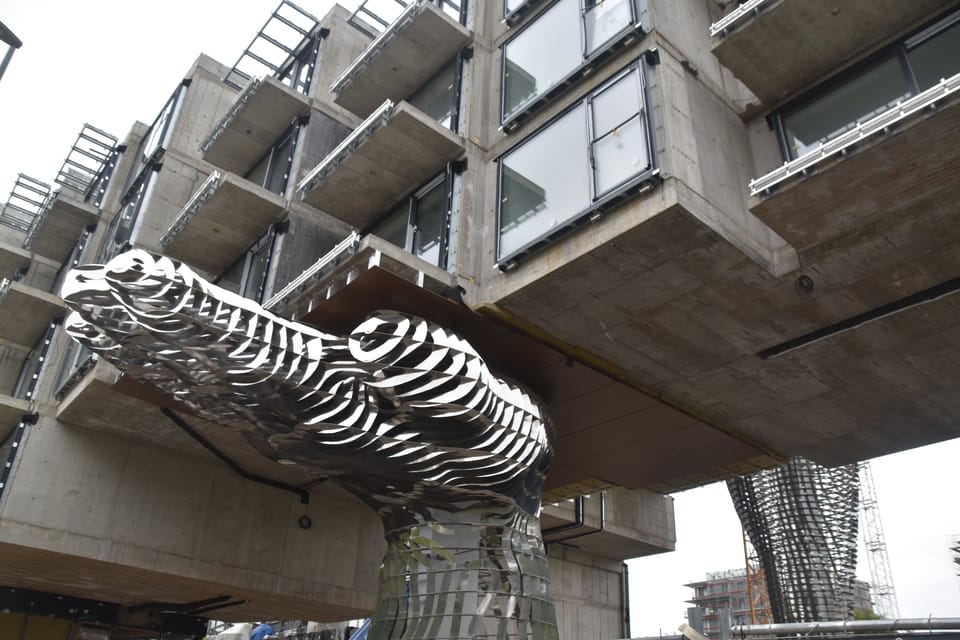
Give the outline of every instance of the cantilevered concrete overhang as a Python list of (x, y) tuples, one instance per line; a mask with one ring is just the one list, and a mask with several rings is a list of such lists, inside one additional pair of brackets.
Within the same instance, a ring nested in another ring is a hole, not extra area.
[(348, 332), (375, 309), (394, 309), (427, 318), (466, 336), (497, 373), (522, 381), (546, 402), (557, 427), (556, 459), (548, 479), (548, 489), (558, 496), (588, 493), (607, 485), (668, 491), (701, 485), (775, 464), (776, 460), (763, 451), (665, 403), (612, 375), (606, 375), (579, 360), (574, 353), (565, 353), (489, 317), (474, 312), (445, 296), (456, 286), (452, 276), (375, 237), (370, 235), (362, 240), (348, 241), (268, 304), (278, 313), (336, 332)]
[(442, 170), (446, 164), (462, 156), (466, 152), (463, 139), (440, 125), (418, 109), (404, 102), (396, 104), (386, 101), (321, 162), (306, 175), (296, 188), (305, 201), (359, 229), (364, 229), (390, 209), (394, 204)]
[(272, 76), (261, 78), (253, 78), (239, 93), (201, 144), (202, 159), (224, 170), (244, 175), (278, 139), (294, 120), (310, 113), (310, 98), (288, 87)]
[(82, 201), (70, 189), (64, 189), (51, 196), (46, 205), (35, 217), (24, 243), (24, 248), (55, 261), (60, 264), (68, 257), (76, 244), (83, 229), (99, 219), (99, 209)]
[(0, 281), (3, 278), (11, 278), (18, 270), (25, 269), (29, 266), (31, 259), (31, 253), (15, 245), (9, 244), (4, 242), (0, 242)]
[(751, 211), (800, 251), (895, 217), (910, 218), (919, 208), (941, 211), (944, 222), (956, 213), (956, 204), (960, 198), (960, 185), (956, 177), (960, 168), (960, 78), (958, 74), (801, 157), (750, 183), (755, 199)]
[(31, 407), (28, 401), (12, 397), (4, 394), (0, 394), (0, 442), (4, 442), (13, 429), (17, 426), (22, 418), (31, 412)]
[(59, 297), (33, 287), (7, 280), (0, 282), (0, 339), (31, 349), (43, 335), (53, 320), (65, 314), (65, 305)]
[[(667, 178), (651, 198), (637, 198), (608, 213), (606, 219), (575, 231), (586, 236), (558, 242), (487, 285), (485, 310), (551, 343), (680, 412), (644, 423), (644, 414), (655, 416), (666, 409), (637, 396), (631, 403), (616, 395), (614, 386), (590, 404), (593, 414), (579, 433), (563, 433), (563, 421), (577, 415), (562, 404), (556, 409), (562, 438), (578, 451), (578, 463), (611, 474), (631, 463), (633, 478), (656, 486), (658, 478), (684, 468), (695, 478), (709, 460), (721, 464), (719, 453), (735, 454), (723, 444), (723, 434), (779, 456), (800, 455), (828, 465), (848, 463), (960, 436), (960, 396), (952, 391), (960, 384), (960, 362), (954, 357), (960, 337), (960, 228), (955, 219), (956, 188), (930, 193), (932, 174), (921, 184), (901, 188), (899, 206), (888, 202), (890, 212), (801, 252), (802, 269), (775, 276), (706, 224), (700, 198), (675, 178)], [(817, 195), (827, 203), (838, 196), (840, 209), (830, 206), (833, 216), (863, 215), (853, 201), (855, 192), (864, 194), (863, 208), (874, 207), (864, 188), (848, 178), (849, 197), (823, 189)], [(937, 176), (949, 181), (960, 168), (951, 160)], [(634, 412), (641, 433), (623, 423)], [(697, 422), (718, 428), (715, 432), (698, 430)], [(568, 471), (562, 460), (553, 481)], [(801, 206), (792, 212), (801, 219), (807, 211)], [(583, 382), (575, 390), (592, 388)]]
[(386, 100), (399, 101), (405, 99), (440, 70), (471, 40), (471, 33), (432, 2), (417, 1), (410, 3), (400, 16), (369, 45), (331, 86), (337, 104), (362, 117), (366, 117)]
[(245, 250), (273, 223), (280, 221), (286, 215), (286, 203), (281, 197), (231, 173), (214, 171), (194, 194), (161, 237), (160, 242), (165, 254), (212, 274), (218, 274), (238, 259)]
[(885, 43), (891, 35), (905, 32), (949, 6), (944, 0), (876, 0), (838, 3), (834, 0), (752, 0), (741, 4), (710, 28), (714, 39), (713, 52), (766, 106), (770, 107), (833, 74), (873, 48)]

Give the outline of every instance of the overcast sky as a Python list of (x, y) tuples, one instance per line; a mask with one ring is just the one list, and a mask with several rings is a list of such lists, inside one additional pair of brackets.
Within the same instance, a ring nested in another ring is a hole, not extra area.
[[(0, 7), (0, 20), (24, 42), (0, 83), (0, 196), (4, 202), (19, 172), (51, 184), (84, 122), (122, 138), (136, 119), (150, 123), (201, 51), (226, 64), (233, 64), (278, 3), (272, 0), (168, 0), (160, 4), (132, 0), (9, 0)], [(878, 459), (873, 462), (874, 478), (902, 617), (960, 617), (960, 582), (953, 576), (948, 548), (949, 536), (960, 534), (960, 501), (956, 471), (960, 463), (960, 439)], [(630, 561), (632, 630), (634, 636), (673, 633), (682, 621), (690, 591), (681, 585), (704, 578), (706, 573), (743, 566), (740, 528), (724, 485), (676, 494), (677, 552)], [(325, 1), (297, 0), (296, 4), (320, 18), (331, 5)], [(859, 576), (869, 581), (866, 560), (861, 561)]]

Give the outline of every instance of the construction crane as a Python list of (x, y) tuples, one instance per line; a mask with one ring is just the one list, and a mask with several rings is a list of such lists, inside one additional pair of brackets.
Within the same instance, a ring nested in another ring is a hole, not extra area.
[(874, 612), (888, 619), (899, 619), (899, 609), (887, 552), (872, 473), (869, 461), (865, 461), (858, 464), (861, 491), (860, 502), (861, 525), (872, 584)]
[(750, 617), (750, 624), (770, 624), (774, 622), (767, 589), (765, 577), (756, 552), (749, 541), (746, 531), (742, 529), (743, 546), (745, 563), (747, 588)]

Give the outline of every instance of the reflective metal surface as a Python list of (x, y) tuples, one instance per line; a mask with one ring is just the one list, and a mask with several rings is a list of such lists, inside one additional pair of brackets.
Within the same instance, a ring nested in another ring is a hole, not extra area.
[(256, 304), (202, 280), (188, 268), (169, 259), (134, 249), (102, 265), (83, 265), (71, 271), (61, 295), (74, 311), (65, 323), (69, 334), (128, 374), (166, 392), (202, 416), (242, 429), (247, 440), (264, 456), (329, 476), (376, 509), (383, 521), (388, 548), (381, 570), (380, 592), (370, 636), (377, 639), (510, 638), (545, 640), (558, 637), (538, 516), (542, 486), (551, 458), (551, 427), (539, 402), (519, 387), (496, 378), (467, 341), (424, 319), (387, 311), (375, 313), (344, 338), (275, 316)]

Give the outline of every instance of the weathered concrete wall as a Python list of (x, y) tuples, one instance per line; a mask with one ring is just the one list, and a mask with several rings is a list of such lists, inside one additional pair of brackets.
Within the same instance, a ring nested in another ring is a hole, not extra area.
[(330, 87), (364, 49), (371, 39), (348, 23), (351, 12), (339, 5), (335, 5), (320, 21), (320, 26), (330, 30), (329, 34), (321, 42), (315, 73), (311, 85), (311, 97), (322, 102), (333, 104), (333, 95), (330, 91)]
[[(313, 489), (311, 503), (303, 506), (296, 495), (248, 481), (209, 456), (158, 449), (103, 434), (63, 426), (45, 417), (31, 429), (19, 453), (14, 474), (0, 506), (0, 563), (9, 571), (19, 570), (18, 549), (28, 548), (36, 570), (32, 587), (135, 604), (153, 600), (165, 590), (165, 601), (180, 588), (184, 602), (225, 593), (251, 602), (244, 608), (247, 615), (270, 611), (330, 619), (365, 615), (372, 606), (376, 589), (376, 572), (382, 552), (382, 531), (374, 512), (344, 492), (328, 486)], [(310, 529), (298, 527), (298, 519), (305, 514), (314, 522)], [(45, 582), (64, 574), (73, 576), (60, 584)]]
[(202, 53), (186, 75), (191, 82), (184, 95), (170, 140), (169, 148), (189, 156), (200, 157), (200, 145), (236, 95), (236, 90), (223, 83), (222, 79), (230, 68)]
[(561, 640), (581, 640), (587, 638), (624, 638), (629, 636), (629, 629), (625, 628), (626, 611), (624, 605), (623, 566), (621, 562), (602, 558), (573, 549), (555, 546), (550, 549), (549, 560), (552, 593), (554, 597)]

